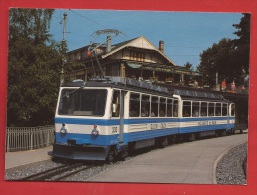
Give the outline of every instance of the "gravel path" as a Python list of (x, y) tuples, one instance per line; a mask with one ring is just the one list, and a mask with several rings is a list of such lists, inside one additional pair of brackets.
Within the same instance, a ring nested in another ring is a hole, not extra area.
[(247, 155), (247, 143), (243, 144), (235, 147), (228, 151), (218, 163), (216, 169), (216, 176), (217, 184), (246, 184), (246, 178), (244, 172), (243, 166), (243, 162), (245, 159)]

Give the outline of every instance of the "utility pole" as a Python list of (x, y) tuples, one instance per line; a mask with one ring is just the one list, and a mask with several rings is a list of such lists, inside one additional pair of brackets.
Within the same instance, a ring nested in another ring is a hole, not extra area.
[(62, 54), (62, 62), (61, 66), (60, 79), (60, 85), (61, 87), (64, 82), (64, 70), (65, 60), (66, 62), (65, 58), (65, 54), (66, 50), (65, 51), (66, 42), (65, 38), (66, 30), (66, 22), (67, 14), (68, 13), (64, 12), (63, 17), (63, 25), (62, 40), (61, 46), (62, 46), (61, 50)]

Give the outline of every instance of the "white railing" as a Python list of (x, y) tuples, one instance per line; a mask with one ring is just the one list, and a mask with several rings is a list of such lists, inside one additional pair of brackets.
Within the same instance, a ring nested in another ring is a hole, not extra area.
[(6, 132), (6, 152), (20, 151), (27, 150), (31, 150), (40, 148), (48, 146), (54, 143), (54, 126), (42, 126), (40, 127), (7, 127)]

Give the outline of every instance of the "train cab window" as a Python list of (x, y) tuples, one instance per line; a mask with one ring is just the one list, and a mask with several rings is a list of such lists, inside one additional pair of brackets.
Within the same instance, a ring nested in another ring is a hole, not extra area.
[(214, 116), (215, 104), (213, 103), (208, 103), (208, 116)]
[(199, 102), (193, 102), (192, 105), (192, 116), (195, 117), (199, 117), (199, 108), (200, 110)]
[(107, 90), (103, 89), (85, 89), (81, 90), (77, 89), (78, 90), (70, 89), (63, 89), (61, 95), (58, 110), (58, 114), (63, 115), (84, 116), (95, 116), (100, 117), (104, 115), (105, 111), (106, 102), (107, 96)]
[(140, 99), (140, 94), (135, 93), (131, 93), (130, 96), (130, 100), (129, 115), (131, 117), (139, 117)]
[(149, 117), (150, 105), (150, 96), (148, 95), (142, 95), (141, 98), (141, 116), (144, 117)]
[(235, 116), (235, 105), (233, 104), (231, 104), (231, 116)]
[(158, 112), (159, 98), (155, 96), (152, 96), (151, 99), (151, 116), (154, 117), (158, 116)]
[(113, 93), (112, 106), (112, 110), (111, 108), (112, 112), (112, 117), (119, 117), (120, 109), (120, 91), (116, 90), (115, 89)]
[(222, 116), (227, 116), (228, 112), (227, 113), (228, 109), (227, 104), (224, 104), (223, 102), (222, 107)]
[(183, 117), (190, 117), (191, 115), (191, 101), (183, 101)]
[(215, 110), (215, 116), (221, 116), (221, 103), (216, 103)]
[(165, 117), (166, 115), (166, 98), (160, 98), (159, 111), (159, 116), (161, 117)]
[(178, 117), (178, 100), (174, 100), (173, 103), (173, 117)]
[(201, 116), (207, 116), (207, 102), (201, 102), (201, 107), (200, 112), (201, 110), (200, 115)]

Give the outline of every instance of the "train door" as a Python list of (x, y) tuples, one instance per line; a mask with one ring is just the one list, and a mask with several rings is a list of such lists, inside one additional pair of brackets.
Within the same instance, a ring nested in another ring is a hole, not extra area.
[(126, 91), (121, 91), (120, 94), (120, 127), (119, 142), (122, 143), (123, 143), (124, 139), (124, 110), (125, 104), (124, 106), (125, 100)]
[(222, 114), (221, 112), (222, 116), (226, 116), (226, 121), (227, 119), (226, 126), (226, 132), (228, 132), (230, 127), (229, 122), (230, 124), (229, 115), (229, 108), (227, 103), (222, 103)]
[(112, 107), (113, 113), (113, 117), (118, 117), (119, 119), (119, 128), (118, 126), (119, 132), (119, 138), (118, 138), (120, 143), (123, 143), (124, 135), (124, 100), (126, 92), (125, 91), (115, 90), (114, 89), (113, 96), (113, 102), (112, 100), (113, 109)]

